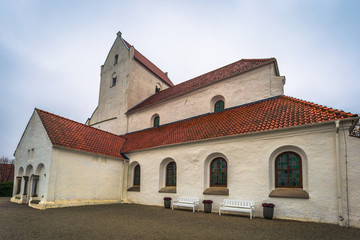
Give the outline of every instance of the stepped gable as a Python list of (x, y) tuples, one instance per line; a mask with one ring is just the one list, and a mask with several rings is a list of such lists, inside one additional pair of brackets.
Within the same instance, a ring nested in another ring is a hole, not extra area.
[(275, 58), (268, 58), (264, 59), (243, 59), (236, 62), (212, 71), (179, 84), (169, 88), (163, 90), (151, 96), (128, 111), (127, 114), (135, 111), (142, 108), (164, 101), (168, 99), (176, 97), (218, 81), (231, 77), (238, 74), (243, 73), (248, 71), (268, 64), (273, 63), (277, 64)]
[(53, 114), (39, 109), (34, 109), (38, 114), (49, 137), (53, 145), (66, 148), (109, 156), (124, 159), (124, 158), (121, 154), (121, 150), (125, 142), (125, 139), (121, 137), (108, 132), (85, 125)]
[[(138, 51), (134, 47), (134, 58), (143, 65), (157, 76), (166, 83), (171, 86), (175, 86), (174, 85), (167, 75), (154, 64)], [(124, 39), (123, 39), (128, 48), (129, 48), (132, 46)]]
[(217, 113), (212, 113), (168, 124), (158, 127), (127, 134), (123, 136), (128, 140), (122, 152), (128, 152), (173, 144), (196, 141), (227, 136), (266, 131), (304, 125), (308, 125), (341, 119), (357, 117), (358, 115), (322, 106), (309, 102), (286, 96), (279, 96), (263, 100), (224, 110)]

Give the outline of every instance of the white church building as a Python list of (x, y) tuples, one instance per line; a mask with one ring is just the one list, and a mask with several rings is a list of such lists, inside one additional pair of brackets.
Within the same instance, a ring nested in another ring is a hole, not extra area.
[(35, 109), (16, 149), (15, 178), (12, 202), (26, 204), (37, 209), (95, 204), (116, 203), (132, 203), (148, 205), (163, 205), (163, 197), (175, 198), (182, 196), (196, 197), (214, 201), (213, 209), (217, 209), (223, 199), (251, 200), (256, 202), (255, 216), (262, 216), (262, 203), (269, 202), (276, 204), (274, 217), (280, 219), (290, 219), (338, 224), (346, 226), (360, 227), (360, 139), (352, 133), (359, 120), (359, 115), (334, 109), (284, 95), (285, 77), (280, 75), (276, 58), (254, 59), (243, 59), (176, 85), (172, 83), (168, 76), (127, 42), (119, 32), (101, 70), (101, 79), (98, 105), (91, 117), (83, 124), (39, 109)]

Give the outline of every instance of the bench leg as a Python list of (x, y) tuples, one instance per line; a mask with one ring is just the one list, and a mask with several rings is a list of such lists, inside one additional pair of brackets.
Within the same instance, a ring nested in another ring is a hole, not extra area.
[(195, 206), (193, 206), (193, 214), (195, 211)]
[(252, 219), (252, 211), (250, 211), (250, 219)]

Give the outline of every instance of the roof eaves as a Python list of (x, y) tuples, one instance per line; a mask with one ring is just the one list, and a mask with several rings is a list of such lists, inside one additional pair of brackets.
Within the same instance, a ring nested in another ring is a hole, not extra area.
[(94, 155), (108, 157), (117, 159), (121, 159), (124, 160), (123, 156), (120, 152), (121, 157), (117, 157), (112, 155), (104, 154), (96, 152), (81, 150), (69, 147), (65, 147), (60, 145), (53, 145), (53, 147), (57, 148), (66, 149), (78, 152), (83, 152), (88, 153)]
[(359, 120), (359, 116), (356, 117), (353, 117), (342, 119), (333, 120), (316, 123), (307, 124), (294, 126), (280, 128), (267, 130), (266, 130), (244, 133), (229, 135), (217, 137), (208, 138), (196, 140), (180, 142), (177, 143), (161, 145), (152, 147), (137, 149), (137, 150), (125, 152), (126, 153), (130, 153), (144, 151), (151, 150), (159, 148), (168, 147), (179, 145), (197, 143), (208, 141), (212, 141), (231, 138), (242, 137), (254, 135), (266, 134), (271, 133), (285, 131), (299, 129), (309, 127), (313, 127), (325, 125), (333, 123), (338, 120), (342, 121), (346, 120), (347, 121), (354, 121)]

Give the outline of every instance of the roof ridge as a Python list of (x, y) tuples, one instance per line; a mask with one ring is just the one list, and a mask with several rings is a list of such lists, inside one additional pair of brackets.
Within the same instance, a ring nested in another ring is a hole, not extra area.
[[(265, 58), (261, 59), (242, 59), (237, 61), (218, 68), (200, 75), (185, 81), (163, 90), (150, 96), (134, 106), (127, 111), (127, 113), (131, 112), (136, 109), (139, 109), (156, 104), (161, 101), (170, 99), (175, 97), (180, 96), (192, 91), (203, 87), (216, 82), (221, 81), (228, 78), (233, 76), (239, 74), (261, 67), (271, 63), (276, 62), (276, 58)], [(191, 85), (191, 83), (196, 83), (197, 80), (203, 80), (204, 77), (209, 76), (218, 72), (224, 71), (232, 66), (238, 65), (242, 62), (247, 62), (250, 61), (252, 62), (261, 61), (261, 63), (257, 65), (253, 66), (248, 66), (248, 68), (232, 70), (236, 72), (234, 74), (221, 76), (219, 78), (203, 83), (200, 85), (196, 86), (196, 84), (189, 89), (184, 91), (177, 94), (173, 94), (169, 96), (166, 96), (167, 93), (176, 89), (181, 89), (182, 86)], [(155, 96), (164, 96), (164, 98), (159, 101), (154, 102), (144, 106), (140, 105)]]
[(325, 110), (337, 112), (345, 114), (352, 114), (352, 113), (344, 111), (344, 110), (333, 108), (325, 105), (321, 105), (314, 102), (308, 101), (293, 97), (284, 95), (282, 95), (290, 100), (298, 102), (306, 105), (316, 107), (314, 108), (320, 109), (324, 111)]
[[(270, 58), (266, 59), (264, 58), (262, 59), (241, 59), (232, 63), (230, 63), (226, 65), (215, 69), (205, 73), (197, 76), (195, 77), (180, 83), (172, 87), (175, 87), (188, 82), (194, 80), (203, 76), (220, 70), (228, 67), (232, 65), (236, 65), (236, 64), (241, 62), (244, 61), (255, 61), (268, 60), (271, 62), (266, 62), (266, 64), (273, 62), (270, 60), (277, 60), (274, 58)], [(259, 65), (254, 67), (252, 68), (255, 68), (263, 65)], [(223, 78), (222, 79), (218, 79), (218, 80), (222, 80)], [(251, 67), (250, 69), (252, 69)], [(166, 90), (165, 88), (164, 90)]]
[[(68, 118), (63, 117), (59, 115), (54, 114), (47, 111), (36, 108), (34, 109), (37, 111), (39, 111), (44, 113), (47, 114), (63, 119), (74, 123), (79, 124), (85, 127), (98, 131), (109, 134), (115, 136), (123, 138), (119, 135), (117, 135), (113, 133), (100, 129), (92, 127), (82, 123), (72, 120)], [(41, 117), (40, 118), (41, 120)]]

